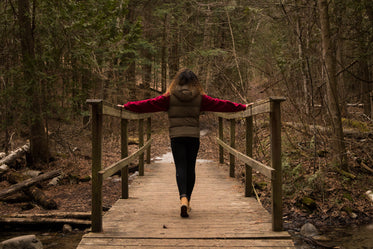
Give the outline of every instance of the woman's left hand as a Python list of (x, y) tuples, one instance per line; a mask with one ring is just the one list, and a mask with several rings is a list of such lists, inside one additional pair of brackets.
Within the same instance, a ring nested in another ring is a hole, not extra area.
[(124, 108), (124, 105), (118, 104), (117, 107), (122, 108)]

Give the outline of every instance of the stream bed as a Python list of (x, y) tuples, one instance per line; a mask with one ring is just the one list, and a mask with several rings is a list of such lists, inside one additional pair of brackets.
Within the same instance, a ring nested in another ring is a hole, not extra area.
[[(356, 227), (334, 228), (328, 232), (323, 234), (331, 240), (328, 241), (323, 241), (322, 243), (328, 246), (333, 246), (340, 249), (373, 249), (373, 224)], [(60, 231), (55, 231), (51, 230), (47, 231), (43, 230), (33, 231), (32, 230), (22, 231), (19, 227), (13, 231), (0, 231), (0, 242), (11, 238), (24, 235), (35, 234), (42, 243), (44, 249), (56, 249), (60, 248), (69, 249), (75, 249), (78, 245), (85, 232), (80, 230), (75, 230), (70, 233), (63, 233)], [(295, 245), (297, 249), (317, 248), (304, 243), (296, 241)]]

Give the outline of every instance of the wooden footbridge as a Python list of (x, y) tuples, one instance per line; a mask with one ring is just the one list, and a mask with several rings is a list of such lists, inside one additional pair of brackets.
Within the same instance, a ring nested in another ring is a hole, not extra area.
[[(134, 114), (117, 108), (100, 100), (87, 100), (92, 106), (92, 232), (84, 236), (77, 249), (96, 248), (211, 248), (215, 247), (232, 248), (238, 247), (247, 248), (295, 248), (288, 233), (282, 230), (282, 199), (280, 105), (282, 98), (271, 98), (256, 103), (248, 110), (237, 113), (217, 113), (219, 120), (219, 164), (212, 162), (197, 162), (196, 171), (197, 179), (191, 202), (192, 210), (189, 218), (181, 218), (179, 204), (174, 165), (168, 162), (150, 163), (151, 133), (151, 114)], [(102, 134), (102, 115), (109, 115), (121, 118), (121, 138), (122, 160), (106, 168), (101, 168)], [(272, 163), (271, 168), (251, 158), (252, 150), (252, 116), (262, 113), (270, 113)], [(260, 172), (269, 178), (272, 184), (272, 216), (252, 196), (251, 169)], [(102, 213), (102, 185), (104, 180), (119, 170), (122, 170), (122, 196), (103, 217)], [(128, 123), (130, 119), (139, 119), (139, 150), (128, 157)], [(237, 118), (246, 118), (246, 154), (235, 149), (235, 123)], [(235, 158), (246, 163), (246, 183), (244, 189), (234, 177)], [(128, 188), (128, 163), (139, 157), (139, 175)], [(230, 141), (229, 146), (224, 140), (223, 118), (230, 119)], [(230, 165), (229, 169), (222, 164), (224, 149), (230, 153)], [(146, 131), (147, 142), (144, 142), (144, 124), (147, 120)]]

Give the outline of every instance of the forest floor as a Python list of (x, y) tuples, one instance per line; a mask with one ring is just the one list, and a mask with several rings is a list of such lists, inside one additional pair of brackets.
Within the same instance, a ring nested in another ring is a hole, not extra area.
[[(292, 127), (283, 126), (283, 190), (284, 194), (283, 201), (284, 225), (285, 229), (298, 230), (305, 223), (310, 222), (319, 228), (334, 226), (343, 226), (355, 224), (365, 224), (371, 222), (373, 217), (373, 208), (372, 201), (367, 198), (365, 192), (373, 189), (373, 174), (359, 165), (363, 161), (368, 167), (373, 168), (373, 137), (346, 138), (347, 149), (349, 156), (350, 173), (354, 175), (354, 179), (344, 175), (330, 168), (326, 141), (321, 135), (316, 139), (297, 131)], [(61, 168), (64, 178), (55, 186), (50, 186), (47, 181), (38, 185), (46, 195), (54, 199), (58, 205), (58, 211), (65, 212), (89, 212), (91, 208), (91, 181), (83, 181), (90, 175), (91, 167), (91, 133), (89, 129), (84, 129), (80, 121), (49, 121), (49, 139), (54, 156), (52, 161), (47, 164), (32, 167), (45, 172)], [(103, 148), (103, 162), (104, 168), (120, 159), (120, 136), (119, 121), (109, 118), (105, 118)], [(215, 139), (217, 132), (217, 119), (211, 114), (201, 115), (201, 128), (206, 134), (201, 137), (201, 143), (199, 158), (218, 161), (218, 147)], [(152, 123), (152, 160), (170, 151), (166, 114), (157, 114)], [(270, 150), (268, 126), (263, 120), (257, 119), (255, 122), (254, 157), (269, 165)], [(0, 216), (18, 213), (45, 213), (49, 212), (36, 205), (27, 203), (9, 203), (0, 201)], [(270, 182), (255, 171), (253, 178), (257, 195), (265, 208), (270, 212), (271, 206)], [(104, 181), (103, 194), (103, 207), (110, 207), (120, 196), (121, 187), (117, 177), (112, 177)], [(17, 160), (11, 171), (27, 171), (25, 160)], [(236, 176), (240, 181), (244, 182), (244, 165), (237, 161)], [(237, 138), (244, 138), (245, 123), (237, 122)], [(24, 144), (25, 140), (15, 134), (12, 144), (14, 149)], [(7, 180), (9, 173), (1, 176), (0, 190), (10, 186)], [(135, 131), (136, 123), (131, 121), (129, 127), (129, 135), (133, 137), (137, 136)], [(236, 139), (238, 149), (242, 151), (244, 139)], [(129, 145), (130, 152), (136, 150), (137, 145)], [(225, 152), (225, 163), (229, 163), (229, 156)], [(372, 123), (367, 129), (372, 131)], [(228, 122), (224, 127), (229, 127)]]

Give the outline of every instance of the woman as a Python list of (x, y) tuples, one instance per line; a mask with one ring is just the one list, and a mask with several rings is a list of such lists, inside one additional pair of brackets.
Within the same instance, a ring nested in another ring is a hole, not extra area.
[(195, 182), (195, 168), (196, 160), (200, 144), (199, 116), (201, 111), (224, 112), (234, 112), (246, 110), (247, 105), (236, 103), (230, 101), (213, 98), (205, 94), (197, 77), (190, 69), (182, 69), (177, 73), (165, 94), (152, 99), (130, 102), (123, 105), (117, 105), (130, 111), (140, 113), (164, 111), (168, 112), (169, 124), (169, 134), (171, 141), (171, 147), (176, 169), (176, 176), (181, 204), (181, 217), (189, 217), (190, 205), (190, 201)]

